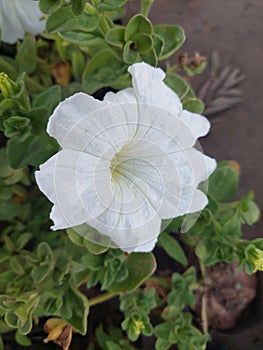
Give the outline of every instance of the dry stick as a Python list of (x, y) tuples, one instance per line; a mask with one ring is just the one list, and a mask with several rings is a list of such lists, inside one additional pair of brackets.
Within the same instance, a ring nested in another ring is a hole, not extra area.
[[(205, 286), (203, 290), (203, 293), (201, 303), (201, 311), (202, 329), (204, 334), (207, 333), (208, 333), (208, 327), (207, 308), (207, 287)], [(201, 273), (204, 281), (205, 281), (206, 271), (204, 265), (199, 261)]]

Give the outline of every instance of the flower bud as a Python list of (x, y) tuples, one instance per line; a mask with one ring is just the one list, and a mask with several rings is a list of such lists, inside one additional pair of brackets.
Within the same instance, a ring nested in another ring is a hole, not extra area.
[(141, 334), (141, 333), (145, 328), (144, 322), (142, 321), (140, 317), (137, 316), (132, 318), (133, 323), (132, 326), (133, 332), (137, 335)]
[(0, 89), (2, 93), (5, 98), (9, 98), (19, 92), (19, 88), (15, 82), (10, 79), (6, 73), (1, 72), (0, 75)]
[(259, 270), (263, 271), (263, 251), (257, 248), (253, 245), (252, 244), (248, 246), (246, 250), (246, 257), (248, 261), (253, 267), (253, 273)]

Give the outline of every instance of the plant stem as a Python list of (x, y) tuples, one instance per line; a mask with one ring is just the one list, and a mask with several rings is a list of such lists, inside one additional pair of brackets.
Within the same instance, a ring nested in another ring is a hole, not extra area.
[(204, 293), (202, 297), (201, 306), (201, 313), (202, 325), (202, 329), (204, 334), (208, 332), (208, 327), (207, 310), (207, 300), (206, 289), (204, 289)]
[(104, 15), (102, 13), (100, 16), (100, 20), (99, 24), (100, 28), (105, 36), (106, 36), (106, 35), (110, 29), (109, 25)]
[(120, 294), (118, 293), (113, 293), (109, 292), (104, 294), (103, 294), (93, 298), (89, 300), (89, 305), (90, 307), (100, 304), (109, 300), (113, 298), (118, 295)]
[(168, 66), (166, 70), (167, 74), (169, 74), (177, 71), (180, 67), (178, 64), (176, 64), (172, 66)]
[(146, 17), (148, 16), (149, 12), (154, 0), (142, 0), (141, 5), (141, 11), (140, 11), (142, 15), (144, 15)]
[(85, 10), (88, 14), (93, 15), (97, 14), (97, 11), (95, 7), (93, 7), (90, 3), (86, 3), (85, 6)]

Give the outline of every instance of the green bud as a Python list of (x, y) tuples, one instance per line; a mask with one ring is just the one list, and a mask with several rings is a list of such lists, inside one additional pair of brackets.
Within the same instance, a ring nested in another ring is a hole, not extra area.
[(19, 92), (19, 88), (15, 82), (10, 79), (6, 73), (1, 72), (0, 75), (0, 89), (2, 93), (5, 98), (9, 98)]
[(263, 271), (263, 252), (262, 250), (255, 247), (254, 245), (250, 244), (246, 249), (245, 253), (248, 261), (253, 267), (253, 273), (254, 273), (259, 270), (262, 271)]
[(23, 117), (17, 116), (13, 116), (5, 120), (3, 124), (5, 129), (5, 136), (9, 138), (21, 133), (25, 132), (30, 129), (31, 125), (30, 124), (30, 119)]
[(144, 322), (142, 321), (140, 316), (139, 315), (137, 316), (132, 318), (132, 327), (133, 331), (136, 335), (140, 335), (141, 333), (145, 328)]

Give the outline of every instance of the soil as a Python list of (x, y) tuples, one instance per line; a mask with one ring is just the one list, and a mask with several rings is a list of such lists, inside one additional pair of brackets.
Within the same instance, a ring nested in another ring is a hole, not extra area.
[(249, 312), (250, 310), (249, 306), (256, 296), (257, 288), (257, 279), (256, 275), (247, 275), (244, 270), (238, 268), (236, 263), (228, 264), (221, 263), (206, 269), (205, 288), (197, 294), (197, 311), (200, 316), (202, 306), (206, 310), (207, 324), (208, 329), (221, 330), (231, 329), (238, 321), (240, 322), (241, 317), (243, 314), (243, 318), (250, 316)]

